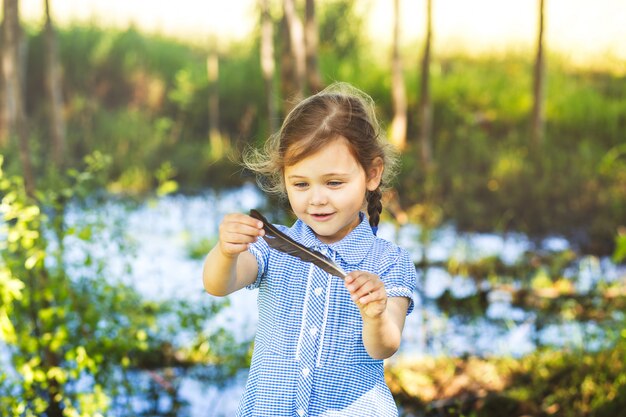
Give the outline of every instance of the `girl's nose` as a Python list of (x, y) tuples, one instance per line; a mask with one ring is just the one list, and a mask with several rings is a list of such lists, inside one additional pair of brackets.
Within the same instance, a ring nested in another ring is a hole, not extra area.
[(314, 187), (311, 189), (310, 204), (313, 205), (323, 205), (327, 203), (327, 199), (326, 195), (321, 187)]

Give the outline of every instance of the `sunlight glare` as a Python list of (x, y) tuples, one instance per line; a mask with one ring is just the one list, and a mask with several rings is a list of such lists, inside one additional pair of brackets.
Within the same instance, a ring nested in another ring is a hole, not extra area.
[[(132, 23), (144, 31), (204, 42), (208, 37), (217, 36), (223, 40), (243, 40), (251, 35), (256, 24), (256, 0), (178, 0), (174, 2), (165, 0), (51, 0), (53, 17), (58, 24), (65, 25), (77, 21), (97, 22), (101, 26), (126, 27)], [(536, 44), (538, 0), (511, 1), (493, 0), (433, 0), (434, 50), (439, 52), (462, 51), (467, 53), (502, 52), (511, 49), (533, 50)], [(562, 53), (573, 62), (584, 63), (608, 58), (623, 63), (626, 59), (626, 7), (623, 0), (546, 0), (545, 42), (548, 49)], [(393, 5), (392, 0), (360, 0), (357, 4), (368, 17), (367, 26), (372, 40), (385, 54), (392, 37)], [(401, 0), (401, 21), (402, 43), (407, 44), (423, 40), (425, 29), (426, 0)], [(22, 16), (32, 21), (42, 21), (42, 0), (21, 0)]]

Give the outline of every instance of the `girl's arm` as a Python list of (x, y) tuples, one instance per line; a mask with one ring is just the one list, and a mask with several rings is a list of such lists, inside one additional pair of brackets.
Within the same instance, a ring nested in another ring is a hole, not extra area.
[(386, 304), (386, 309), (379, 317), (372, 317), (362, 314), (363, 318), (363, 342), (367, 352), (373, 359), (385, 359), (390, 357), (399, 349), (406, 315), (409, 304), (409, 300), (404, 297), (390, 297)]
[(409, 305), (409, 299), (404, 297), (388, 297), (383, 283), (377, 275), (362, 271), (356, 271), (347, 275), (345, 282), (348, 290), (360, 310), (363, 321), (363, 330), (362, 339), (367, 352), (373, 359), (386, 359), (393, 355), (399, 348), (406, 316)]
[(256, 241), (258, 237), (263, 235), (262, 222), (244, 214), (230, 214), (224, 217), (219, 229), (219, 242), (209, 253), (205, 259), (203, 267), (203, 284), (206, 291), (210, 294), (217, 296), (224, 296), (251, 284), (257, 279), (258, 267), (255, 257), (247, 250), (250, 244)]

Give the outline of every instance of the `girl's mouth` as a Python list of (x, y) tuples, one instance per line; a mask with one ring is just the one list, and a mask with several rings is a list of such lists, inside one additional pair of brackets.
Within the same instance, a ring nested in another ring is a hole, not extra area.
[(310, 214), (311, 217), (317, 221), (323, 221), (327, 220), (332, 217), (333, 214), (331, 213), (319, 213), (317, 214)]

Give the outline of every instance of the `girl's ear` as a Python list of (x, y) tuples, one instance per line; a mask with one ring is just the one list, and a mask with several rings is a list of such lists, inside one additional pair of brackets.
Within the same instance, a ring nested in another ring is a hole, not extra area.
[(380, 185), (384, 168), (384, 163), (382, 157), (376, 157), (372, 162), (371, 166), (366, 174), (367, 176), (367, 181), (366, 186), (369, 191), (373, 191), (377, 189)]

